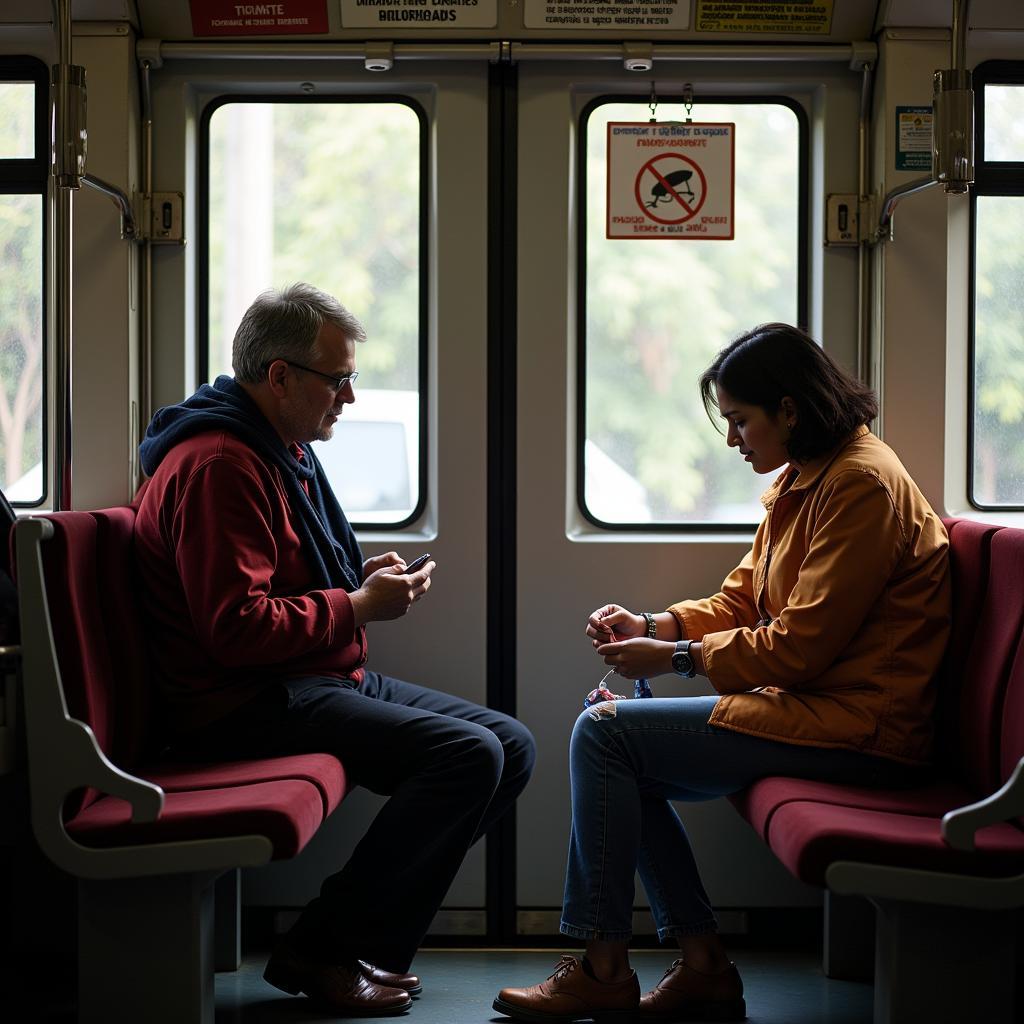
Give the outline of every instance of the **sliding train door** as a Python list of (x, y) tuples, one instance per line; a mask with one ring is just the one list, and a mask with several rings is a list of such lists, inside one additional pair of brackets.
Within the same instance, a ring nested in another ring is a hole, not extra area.
[[(763, 510), (758, 499), (772, 478), (755, 477), (704, 414), (696, 381), (717, 350), (755, 323), (777, 320), (806, 324), (844, 364), (856, 364), (856, 252), (822, 249), (823, 191), (856, 191), (858, 77), (838, 47), (831, 63), (751, 63), (737, 53), (700, 61), (655, 58), (656, 73), (636, 74), (609, 60), (566, 64), (523, 47), (518, 55), (518, 325), (516, 694), (520, 717), (535, 731), (540, 751), (537, 779), (519, 802), (517, 896), (520, 932), (556, 931), (570, 816), (566, 748), (582, 699), (606, 671), (583, 633), (588, 613), (609, 601), (637, 610), (661, 611), (673, 601), (712, 594), (749, 546)], [(725, 908), (814, 904), (820, 896), (791, 879), (724, 800), (680, 807), (714, 905)], [(652, 681), (657, 696), (712, 692), (705, 683), (664, 676)], [(714, 148), (723, 137), (735, 143), (731, 159)], [(645, 913), (636, 927), (653, 929)], [(743, 928), (737, 914), (726, 929)]]
[[(365, 322), (369, 340), (359, 347), (356, 398), (319, 454), (368, 555), (394, 549), (409, 560), (428, 551), (438, 564), (431, 594), (400, 621), (371, 625), (369, 667), (486, 704), (486, 471), (487, 368), (488, 46), (477, 47), (468, 60), (398, 62), (389, 74), (379, 75), (329, 49), (317, 59), (276, 49), (274, 59), (229, 57), (217, 47), (162, 45), (152, 80), (155, 192), (185, 192), (185, 247), (162, 247), (154, 253), (153, 356), (156, 405), (178, 401), (202, 381), (230, 371), (230, 342), (242, 311), (262, 289), (305, 279), (335, 295)], [(245, 874), (242, 899), (249, 905), (297, 909), (315, 895), (323, 878), (342, 866), (383, 800), (358, 788), (296, 861)], [(485, 901), (485, 844), (471, 851), (449, 895), (440, 931), (483, 932)]]

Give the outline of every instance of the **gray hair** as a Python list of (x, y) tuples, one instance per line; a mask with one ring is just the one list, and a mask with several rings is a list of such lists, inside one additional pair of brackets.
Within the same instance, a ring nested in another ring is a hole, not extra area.
[(267, 364), (277, 358), (307, 363), (316, 358), (316, 339), (324, 322), (334, 325), (353, 341), (366, 341), (366, 332), (361, 322), (334, 298), (311, 285), (299, 282), (281, 291), (271, 289), (261, 293), (244, 314), (233, 339), (232, 364), (236, 380), (241, 383), (255, 384), (263, 380)]

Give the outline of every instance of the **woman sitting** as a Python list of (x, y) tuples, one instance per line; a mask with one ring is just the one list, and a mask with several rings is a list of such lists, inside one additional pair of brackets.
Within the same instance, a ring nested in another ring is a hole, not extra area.
[[(946, 535), (943, 526), (893, 451), (865, 426), (878, 414), (874, 393), (848, 375), (802, 331), (783, 324), (767, 324), (744, 335), (720, 352), (700, 381), (705, 408), (727, 420), (727, 442), (760, 474), (786, 467), (762, 497), (766, 512), (751, 549), (713, 597), (674, 604), (665, 612), (636, 614), (612, 603), (593, 612), (585, 630), (605, 662), (627, 680), (667, 673), (706, 676), (718, 695), (601, 702), (579, 715), (570, 744), (572, 818), (561, 932), (587, 944), (582, 962), (565, 956), (547, 982), (525, 989), (502, 989), (493, 1005), (499, 1012), (526, 1021), (741, 1020), (746, 1015), (742, 983), (716, 932), (716, 922), (685, 830), (670, 801), (703, 801), (739, 791), (763, 776), (778, 775), (882, 787), (910, 784), (927, 763), (932, 735), (933, 681), (948, 638), (951, 604)], [(642, 997), (628, 955), (636, 870), (643, 881), (661, 941), (676, 941), (681, 953), (656, 988)]]

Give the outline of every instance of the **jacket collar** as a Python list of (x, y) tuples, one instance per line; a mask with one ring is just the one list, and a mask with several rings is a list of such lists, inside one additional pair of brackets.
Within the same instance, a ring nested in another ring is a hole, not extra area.
[(809, 490), (815, 484), (828, 468), (850, 444), (869, 433), (867, 426), (863, 425), (852, 432), (834, 449), (802, 465), (792, 464), (785, 469), (761, 497), (761, 501), (766, 509), (770, 509), (778, 498), (784, 493)]

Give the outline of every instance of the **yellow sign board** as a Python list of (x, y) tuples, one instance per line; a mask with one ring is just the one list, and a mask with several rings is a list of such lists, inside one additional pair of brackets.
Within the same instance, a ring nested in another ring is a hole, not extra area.
[(765, 0), (698, 0), (694, 27), (699, 31), (715, 32), (830, 34), (833, 8), (833, 0), (789, 0), (785, 2), (769, 2)]

